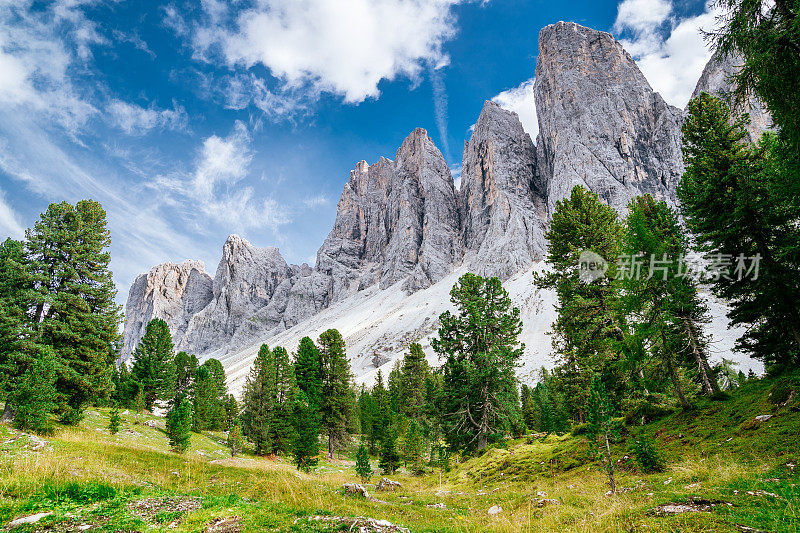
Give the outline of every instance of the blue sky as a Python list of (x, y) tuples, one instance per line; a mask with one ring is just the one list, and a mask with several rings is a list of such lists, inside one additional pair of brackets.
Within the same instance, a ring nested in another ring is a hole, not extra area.
[(565, 19), (615, 34), (635, 58), (649, 80), (668, 102), (683, 108), (709, 54), (697, 29), (714, 27), (714, 9), (700, 1), (643, 0), (562, 2), (495, 0), (243, 0), (228, 2), (58, 0), (54, 2), (0, 0), (0, 237), (20, 237), (50, 202), (95, 198), (107, 208), (112, 234), (112, 266), (123, 303), (133, 278), (159, 262), (202, 259), (213, 276), (225, 236), (236, 232), (258, 246), (278, 246), (289, 263), (311, 262), (334, 221), (337, 201), (349, 172), (360, 159), (372, 163), (382, 156), (392, 157), (405, 136), (416, 127), (426, 128), (458, 179), (462, 145), (487, 98), (519, 113), (528, 132), (535, 137), (537, 126), (531, 89), (540, 27)]

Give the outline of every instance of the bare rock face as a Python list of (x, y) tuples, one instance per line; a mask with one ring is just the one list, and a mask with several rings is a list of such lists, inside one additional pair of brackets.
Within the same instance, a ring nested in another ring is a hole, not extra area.
[(236, 235), (230, 235), (224, 244), (222, 258), (218, 266), (213, 283), (213, 299), (207, 306), (192, 317), (184, 335), (177, 347), (189, 352), (202, 354), (226, 346), (238, 346), (258, 335), (278, 332), (313, 314), (327, 304), (327, 280), (321, 279), (307, 266), (289, 266), (275, 247), (257, 248), (244, 239)]
[(334, 226), (317, 254), (316, 270), (332, 279), (332, 300), (336, 301), (376, 283), (385, 288), (403, 279), (409, 291), (428, 286), (445, 276), (461, 257), (458, 205), (452, 178), (444, 159), (424, 130), (418, 128), (407, 137), (397, 152), (394, 161), (382, 158), (372, 166), (361, 160), (352, 171), (339, 202)]
[(622, 211), (633, 197), (646, 193), (673, 203), (675, 189), (683, 170), (680, 141), (681, 110), (668, 105), (651, 87), (630, 56), (610, 34), (583, 27), (574, 23), (560, 22), (543, 28), (539, 35), (539, 51), (534, 88), (540, 131), (537, 141), (537, 158), (539, 173), (546, 178), (548, 208), (552, 212), (556, 201), (567, 196), (575, 185), (583, 185), (594, 192), (615, 209)]
[(486, 101), (470, 139), (465, 146), (463, 159), (460, 197), (463, 208), (463, 228), (466, 253), (465, 260), (471, 271), (484, 276), (497, 276), (505, 280), (545, 255), (546, 241), (544, 236), (547, 219), (547, 205), (544, 184), (536, 175), (536, 151), (529, 135), (524, 131), (517, 115), (490, 101)]
[(757, 141), (764, 132), (772, 129), (773, 125), (772, 117), (764, 104), (754, 96), (750, 95), (745, 102), (737, 102), (733, 95), (734, 87), (734, 81), (731, 77), (739, 72), (743, 59), (735, 54), (724, 55), (717, 50), (705, 67), (692, 95), (692, 99), (704, 92), (717, 96), (727, 103), (736, 114), (749, 113), (751, 122), (747, 129), (751, 142)]
[(203, 263), (199, 261), (188, 260), (179, 264), (167, 263), (153, 267), (148, 273), (138, 276), (130, 288), (126, 306), (122, 360), (128, 359), (134, 351), (145, 331), (147, 325), (153, 318), (160, 318), (166, 321), (176, 344), (180, 342), (186, 331), (192, 316), (206, 307), (213, 298), (213, 280), (205, 271)]

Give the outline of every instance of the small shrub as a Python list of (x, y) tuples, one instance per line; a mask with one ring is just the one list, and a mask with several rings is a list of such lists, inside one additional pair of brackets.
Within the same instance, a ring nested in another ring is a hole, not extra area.
[(576, 424), (576, 425), (572, 427), (571, 432), (572, 436), (578, 436), (587, 435), (589, 431), (589, 424), (587, 423)]
[(655, 440), (641, 433), (633, 443), (632, 452), (639, 467), (644, 473), (651, 473), (662, 472), (665, 467), (664, 463), (656, 447)]
[(110, 418), (108, 427), (110, 434), (115, 435), (119, 430), (120, 426), (121, 418), (119, 414), (119, 410), (116, 406), (112, 408), (110, 414)]

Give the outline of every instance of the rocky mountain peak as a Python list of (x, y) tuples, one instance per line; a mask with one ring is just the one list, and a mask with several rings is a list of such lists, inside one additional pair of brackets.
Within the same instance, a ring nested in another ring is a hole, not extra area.
[(337, 207), (337, 216), (333, 228), (317, 254), (317, 270), (332, 277), (333, 301), (377, 283), (383, 288), (408, 278), (410, 289), (426, 286), (444, 276), (460, 257), (458, 238), (459, 214), (452, 177), (443, 157), (423, 128), (417, 128), (406, 137), (392, 160), (383, 157), (371, 166), (360, 161), (351, 173)]
[(542, 184), (536, 173), (536, 151), (530, 136), (524, 131), (517, 115), (490, 101), (486, 101), (471, 136), (464, 149), (460, 194), (463, 211), (463, 237), (467, 254), (465, 260), (472, 270), (483, 275), (494, 275), (506, 278), (544, 256), (544, 228), (547, 218), (546, 201)]
[(683, 170), (680, 141), (681, 110), (668, 105), (651, 87), (631, 57), (610, 34), (571, 23), (560, 22), (540, 30), (534, 92), (540, 129), (537, 145), (538, 172), (546, 179), (548, 208), (552, 212), (556, 201), (567, 196), (575, 185), (582, 185), (593, 191), (615, 209), (623, 212), (631, 198), (648, 192), (658, 199), (673, 201), (675, 188)]
[(213, 297), (213, 280), (206, 272), (202, 261), (188, 260), (178, 264), (169, 262), (155, 266), (148, 273), (139, 275), (130, 288), (125, 311), (126, 321), (124, 326), (122, 358), (126, 359), (132, 354), (145, 331), (147, 325), (153, 318), (160, 318), (166, 321), (173, 335), (173, 342), (179, 342), (185, 332), (192, 317), (207, 306)]
[(734, 113), (739, 114), (747, 112), (750, 116), (751, 122), (747, 129), (751, 142), (756, 142), (765, 131), (772, 129), (773, 125), (772, 117), (764, 104), (753, 95), (749, 95), (745, 102), (738, 102), (733, 94), (734, 84), (732, 77), (739, 72), (743, 61), (741, 57), (735, 54), (723, 55), (720, 51), (716, 51), (705, 67), (693, 93), (692, 98), (699, 96), (703, 91), (717, 96), (727, 103)]

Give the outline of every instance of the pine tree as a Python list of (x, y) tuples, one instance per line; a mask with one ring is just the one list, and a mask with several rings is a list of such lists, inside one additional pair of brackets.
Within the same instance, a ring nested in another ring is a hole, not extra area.
[(321, 359), (322, 393), (320, 413), (322, 426), (328, 437), (328, 458), (333, 459), (337, 447), (345, 443), (348, 437), (346, 429), (347, 421), (352, 415), (352, 406), (350, 384), (351, 379), (349, 363), (345, 353), (345, 343), (340, 333), (334, 329), (329, 329), (321, 334), (318, 340)]
[(239, 415), (240, 415), (238, 402), (235, 397), (231, 394), (229, 394), (225, 403), (225, 419), (224, 430), (230, 430), (234, 423), (238, 423)]
[(190, 403), (187, 399), (180, 397), (176, 397), (172, 403), (172, 407), (166, 417), (166, 432), (169, 438), (170, 445), (176, 453), (183, 453), (189, 448), (191, 436), (191, 430), (192, 420)]
[(165, 401), (173, 398), (175, 394), (176, 382), (176, 370), (172, 339), (168, 326), (163, 319), (153, 319), (147, 324), (145, 332), (133, 354), (134, 361), (131, 371), (132, 378), (137, 382), (143, 395), (145, 409), (152, 410), (155, 403), (159, 400)]
[(112, 407), (110, 412), (110, 416), (108, 428), (111, 435), (114, 435), (118, 433), (120, 426), (121, 418), (119, 413), (119, 409), (116, 405)]
[(361, 389), (358, 399), (358, 413), (360, 420), (360, 433), (368, 440), (373, 431), (374, 408), (371, 394), (366, 389), (363, 383)]
[(363, 441), (360, 444), (356, 454), (355, 470), (361, 479), (362, 483), (367, 483), (370, 479), (373, 473), (370, 462), (368, 451)]
[(276, 385), (275, 372), (275, 366), (273, 353), (267, 345), (262, 345), (252, 367), (244, 388), (243, 401), (243, 410), (241, 415), (242, 429), (243, 434), (255, 445), (255, 451), (257, 455), (266, 455), (273, 452), (272, 430), (271, 425), (275, 410)]
[(16, 428), (43, 434), (49, 434), (53, 432), (54, 427), (52, 415), (58, 404), (59, 394), (56, 388), (57, 379), (56, 366), (56, 356), (46, 347), (41, 353), (30, 365), (27, 370), (21, 377), (11, 396), (11, 401), (17, 408), (14, 424)]
[(139, 417), (145, 407), (144, 399), (144, 395), (140, 387), (138, 387), (133, 401), (133, 409), (135, 413), (135, 423), (138, 424), (139, 422)]
[[(800, 227), (797, 223), (797, 213), (800, 209), (787, 198), (783, 161), (770, 155), (771, 136), (767, 136), (760, 147), (749, 146), (744, 142), (746, 117), (733, 120), (726, 105), (706, 93), (690, 101), (688, 117), (683, 127), (683, 152), (686, 169), (678, 188), (681, 207), (689, 228), (696, 238), (698, 250), (713, 260), (729, 258), (736, 265), (710, 280), (713, 293), (729, 302), (731, 310), (728, 315), (732, 326), (743, 324), (747, 329), (736, 345), (764, 362), (771, 370), (777, 372), (796, 367), (800, 362), (800, 249)], [(758, 275), (752, 269), (754, 260), (740, 266), (738, 257), (747, 258), (758, 257)]]
[(611, 493), (616, 493), (616, 486), (614, 472), (614, 462), (611, 455), (610, 442), (616, 432), (613, 423), (613, 407), (600, 377), (596, 374), (591, 380), (588, 409), (588, 435), (596, 442), (598, 435), (601, 439), (603, 452), (606, 459), (606, 467)]
[(185, 351), (179, 351), (175, 357), (176, 379), (176, 394), (188, 394), (192, 385), (196, 373), (199, 366), (199, 362), (196, 356), (187, 354)]
[[(557, 201), (550, 228), (546, 235), (549, 242), (547, 261), (552, 267), (552, 273), (536, 277), (538, 287), (555, 289), (558, 300), (556, 308), (558, 315), (552, 327), (554, 356), (565, 377), (563, 394), (571, 401), (569, 406), (574, 419), (585, 420), (585, 409), (592, 372), (598, 372), (613, 384), (611, 395), (618, 398), (624, 393), (624, 378), (619, 375), (619, 344), (624, 338), (623, 324), (617, 310), (618, 288), (615, 277), (623, 229), (614, 210), (600, 201), (597, 195), (580, 186), (575, 186), (569, 198)], [(605, 261), (608, 268), (604, 276), (594, 279), (587, 277), (581, 278), (578, 267), (582, 259), (588, 264), (588, 260), (596, 258), (595, 254)]]
[(379, 466), (382, 469), (384, 474), (391, 475), (399, 468), (401, 459), (396, 447), (396, 435), (393, 433), (389, 433), (383, 437)]
[(424, 410), (426, 398), (426, 380), (431, 372), (420, 343), (410, 343), (409, 352), (404, 355), (400, 378), (400, 412), (407, 417), (420, 423), (424, 423)]
[(443, 396), (445, 400), (443, 419), (448, 442), (455, 449), (484, 449), (490, 439), (511, 431), (511, 422), (519, 417), (515, 368), (525, 348), (518, 340), (522, 327), (518, 308), (512, 307), (510, 298), (498, 278), (485, 278), (469, 273), (461, 277), (451, 291), (451, 300), (457, 311), (456, 316), (448, 311), (441, 315), (438, 337), (432, 340), (433, 349), (445, 360), (443, 367)]
[(97, 201), (81, 200), (74, 206), (65, 202), (50, 205), (33, 227), (26, 232), (26, 246), (30, 269), (34, 281), (35, 297), (31, 303), (34, 323), (42, 343), (51, 347), (59, 357), (55, 369), (58, 375), (57, 388), (64, 400), (61, 410), (61, 420), (72, 425), (80, 420), (86, 404), (93, 399), (107, 396), (111, 392), (110, 347), (119, 338), (118, 325), (121, 320), (121, 308), (115, 304), (116, 291), (109, 268), (110, 256), (107, 250), (111, 242), (105, 212)]
[(318, 441), (319, 431), (319, 415), (314, 407), (314, 403), (310, 402), (305, 392), (301, 391), (298, 398), (296, 414), (297, 430), (293, 449), (294, 461), (298, 469), (307, 472), (311, 470), (318, 463), (319, 445)]
[(320, 352), (313, 340), (308, 337), (304, 337), (300, 340), (296, 356), (295, 371), (296, 382), (298, 390), (306, 394), (308, 400), (318, 407), (321, 403), (322, 380), (321, 357)]
[(294, 415), (297, 399), (297, 392), (294, 369), (289, 358), (288, 352), (282, 347), (276, 347), (273, 351), (273, 359), (275, 366), (275, 407), (271, 424), (272, 440), (275, 453), (290, 453), (296, 438)]
[(0, 393), (5, 401), (4, 417), (13, 418), (16, 410), (12, 397), (19, 381), (33, 362), (50, 350), (39, 342), (39, 336), (34, 330), (34, 324), (29, 311), (33, 296), (33, 279), (30, 273), (23, 242), (7, 239), (0, 246)]
[(409, 425), (405, 437), (405, 447), (404, 461), (406, 465), (414, 475), (419, 475), (422, 471), (422, 467), (425, 443), (424, 442), (420, 426), (415, 422), (412, 421)]
[(706, 357), (707, 341), (702, 328), (703, 324), (710, 321), (707, 310), (691, 277), (682, 273), (682, 260), (687, 255), (688, 247), (676, 213), (664, 201), (656, 202), (649, 194), (635, 198), (628, 206), (629, 212), (626, 220), (625, 253), (627, 257), (643, 257), (637, 276), (626, 276), (621, 281), (624, 291), (622, 301), (625, 312), (634, 317), (630, 322), (671, 381), (683, 408), (690, 408), (691, 404), (682, 386), (679, 371), (684, 359), (691, 357), (696, 361), (703, 389), (709, 395), (720, 392)]
[(376, 376), (376, 383), (373, 388), (371, 393), (372, 399), (372, 420), (371, 431), (368, 436), (368, 440), (372, 453), (377, 452), (379, 446), (382, 442), (389, 428), (393, 423), (389, 404), (388, 393), (384, 386), (382, 374), (379, 369)]
[(207, 367), (204, 364), (197, 369), (192, 388), (192, 403), (193, 413), (192, 420), (193, 424), (192, 428), (196, 433), (214, 428), (214, 407), (217, 400), (216, 396), (217, 388), (211, 375)]
[(231, 457), (235, 457), (239, 453), (242, 451), (243, 442), (241, 429), (239, 422), (233, 422), (230, 429), (228, 433), (227, 441), (227, 445), (230, 451)]
[(800, 26), (797, 21), (800, 17), (800, 6), (790, 0), (723, 0), (718, 4), (726, 11), (719, 19), (725, 23), (714, 35), (716, 48), (724, 54), (735, 53), (743, 58), (743, 65), (735, 76), (736, 96), (741, 100), (754, 93), (765, 104), (782, 137), (786, 139), (793, 148), (794, 157), (792, 162), (795, 167), (800, 151), (800, 46)]

